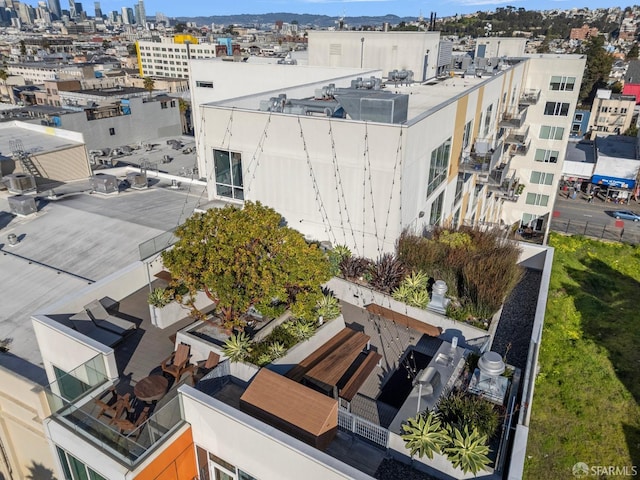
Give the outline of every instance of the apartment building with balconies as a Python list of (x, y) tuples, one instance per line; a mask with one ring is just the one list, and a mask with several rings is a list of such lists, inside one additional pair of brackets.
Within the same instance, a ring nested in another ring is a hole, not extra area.
[[(576, 104), (585, 58), (577, 55), (540, 55), (532, 57), (490, 59), (475, 70), (449, 71), (427, 82), (399, 80), (392, 72), (365, 70), (361, 73), (299, 66), (288, 69), (281, 87), (271, 84), (261, 90), (256, 84), (250, 90), (218, 84), (217, 100), (197, 83), (204, 78), (277, 78), (279, 66), (245, 65), (206, 61), (193, 61), (191, 84), (194, 102), (202, 112), (196, 130), (200, 172), (206, 172), (210, 199), (258, 200), (282, 212), (288, 222), (313, 239), (341, 244), (373, 257), (390, 250), (403, 230), (450, 224), (527, 225), (542, 233), (546, 230)], [(294, 84), (297, 72), (316, 73), (314, 82)]]

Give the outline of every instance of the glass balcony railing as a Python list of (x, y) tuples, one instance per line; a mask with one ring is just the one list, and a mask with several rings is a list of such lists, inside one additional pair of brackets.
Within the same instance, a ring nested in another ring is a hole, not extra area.
[(57, 379), (49, 384), (45, 389), (47, 398), (51, 412), (54, 413), (65, 407), (65, 403), (71, 403), (79, 401), (90, 392), (94, 390), (98, 387), (106, 384), (108, 380), (105, 367), (103, 355), (99, 354), (88, 361), (69, 372), (65, 372), (54, 367)]
[(485, 178), (496, 166), (499, 162), (503, 154), (503, 143), (499, 142), (494, 148), (484, 149), (481, 151), (475, 150), (465, 154), (464, 151), (461, 157), (460, 170), (464, 172), (478, 174), (478, 178), (481, 180)]
[(528, 152), (531, 143), (530, 139), (528, 139), (523, 143), (510, 145), (508, 152), (511, 155), (526, 155)]
[(181, 405), (179, 397), (175, 396), (160, 408), (155, 411), (152, 416), (133, 431), (123, 434), (115, 427), (106, 423), (95, 416), (92, 411), (93, 402), (89, 402), (82, 405), (71, 404), (62, 398), (57, 399), (65, 406), (52, 417), (61, 424), (116, 459), (122, 464), (129, 467), (134, 467), (155, 447), (174, 432), (184, 423)]

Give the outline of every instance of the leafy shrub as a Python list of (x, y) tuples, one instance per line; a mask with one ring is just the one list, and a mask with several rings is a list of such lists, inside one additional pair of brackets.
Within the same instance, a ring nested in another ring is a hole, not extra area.
[(392, 292), (392, 297), (397, 300), (418, 308), (426, 308), (429, 302), (429, 295), (427, 289), (429, 277), (421, 271), (414, 271), (403, 279), (399, 286)]
[(407, 304), (414, 307), (425, 309), (429, 303), (429, 295), (427, 289), (413, 289), (410, 293), (407, 299)]
[(467, 395), (457, 392), (453, 392), (440, 400), (437, 407), (443, 423), (451, 426), (460, 429), (468, 425), (477, 430), (488, 438), (491, 438), (497, 430), (500, 424), (500, 417), (493, 404), (475, 395)]
[(318, 289), (317, 291), (307, 291), (301, 292), (296, 295), (294, 303), (291, 305), (290, 309), (293, 316), (308, 321), (314, 321), (317, 319), (316, 310), (318, 304), (321, 300), (322, 296), (322, 292)]
[[(436, 227), (426, 238), (404, 232), (398, 241), (397, 248), (397, 256), (409, 269), (429, 272), (433, 278), (442, 280), (448, 285), (448, 294), (458, 299), (463, 308), (450, 311), (452, 318), (467, 320), (469, 316), (487, 320), (493, 316), (522, 277), (523, 269), (517, 264), (520, 252), (518, 246), (504, 239), (500, 231), (483, 231), (465, 227), (454, 230)], [(479, 323), (484, 327), (484, 321)]]

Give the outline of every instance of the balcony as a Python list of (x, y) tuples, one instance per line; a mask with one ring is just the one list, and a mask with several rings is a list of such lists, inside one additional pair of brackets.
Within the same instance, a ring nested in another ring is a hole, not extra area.
[(529, 142), (529, 131), (530, 129), (528, 125), (524, 129), (515, 131), (511, 131), (507, 136), (505, 140), (505, 144), (510, 145), (524, 145)]
[(490, 140), (478, 139), (475, 143), (472, 151), (467, 153), (463, 152), (461, 156), (460, 170), (464, 172), (478, 174), (478, 179), (482, 181), (488, 181), (487, 177), (501, 159), (503, 152), (503, 143), (499, 142), (495, 148), (490, 148)]
[(525, 143), (521, 144), (511, 144), (507, 151), (509, 155), (518, 155), (523, 156), (521, 155), (526, 155), (529, 149), (531, 143), (530, 139), (527, 139)]
[(526, 118), (527, 110), (526, 105), (524, 108), (520, 107), (516, 110), (515, 109), (511, 109), (503, 113), (503, 115), (498, 125), (503, 128), (513, 128), (518, 129), (522, 128), (525, 122)]
[(509, 164), (502, 164), (499, 169), (498, 167), (492, 176), (494, 181), (492, 190), (494, 191), (497, 197), (508, 201), (517, 202), (520, 195), (519, 180), (515, 173), (517, 173), (515, 169), (509, 169)]
[(541, 93), (540, 89), (526, 89), (522, 94), (519, 100), (520, 105), (535, 105), (539, 102), (540, 94)]

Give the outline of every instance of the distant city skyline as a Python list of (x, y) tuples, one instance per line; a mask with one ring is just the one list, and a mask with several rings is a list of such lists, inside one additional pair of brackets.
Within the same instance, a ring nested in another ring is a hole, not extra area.
[[(315, 14), (339, 17), (343, 15), (347, 17), (358, 16), (380, 16), (391, 14), (401, 17), (417, 17), (421, 14), (427, 19), (432, 11), (437, 13), (438, 17), (492, 10), (509, 5), (530, 10), (568, 9), (586, 7), (591, 9), (621, 6), (618, 0), (584, 0), (578, 4), (573, 0), (542, 0), (538, 1), (502, 0), (455, 0), (451, 1), (437, 0), (429, 2), (422, 0), (253, 0), (241, 2), (226, 2), (204, 3), (195, 1), (177, 2), (170, 0), (146, 0), (146, 14), (151, 17), (160, 11), (169, 17), (220, 16), (244, 14), (261, 14), (278, 12), (304, 14)], [(109, 0), (102, 0), (101, 5), (103, 13), (111, 11), (121, 11), (122, 7), (132, 7), (137, 1)], [(82, 6), (91, 8), (91, 2), (84, 1)], [(32, 0), (24, 3), (38, 4), (36, 0)]]

